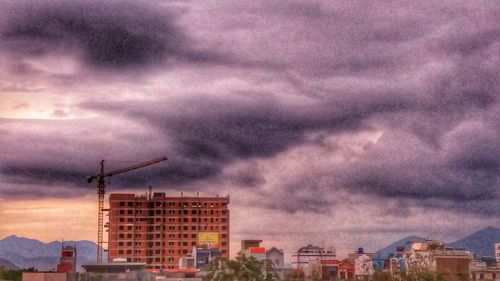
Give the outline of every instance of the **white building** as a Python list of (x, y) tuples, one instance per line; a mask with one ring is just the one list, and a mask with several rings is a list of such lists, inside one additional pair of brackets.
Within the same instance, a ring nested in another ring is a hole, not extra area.
[[(440, 241), (428, 240), (425, 242), (413, 243), (410, 250), (404, 252), (405, 270), (409, 272), (419, 272), (428, 271), (435, 272), (441, 276), (446, 281), (463, 280), (470, 277), (471, 275), (472, 256), (469, 252), (462, 250), (457, 250), (445, 247)], [(478, 263), (477, 266), (481, 266)]]
[(496, 267), (489, 267), (485, 266), (484, 268), (474, 268), (471, 270), (471, 274), (472, 280), (483, 281), (500, 281), (500, 268)]
[(251, 239), (253, 240), (242, 240), (241, 243), (241, 248), (240, 253), (248, 257), (253, 257), (259, 261), (263, 261), (267, 259), (266, 253), (266, 249), (263, 247), (261, 247), (260, 243), (262, 243), (262, 240), (255, 240)]
[(309, 244), (309, 245), (300, 248), (296, 253), (292, 255), (292, 264), (298, 268), (302, 268), (310, 262), (318, 260), (331, 260), (336, 258), (336, 252), (333, 247), (325, 248), (320, 247)]
[(495, 243), (495, 255), (497, 263), (500, 263), (500, 243)]
[(196, 268), (196, 258), (194, 257), (189, 256), (179, 257), (179, 269), (187, 269)]
[(272, 248), (266, 251), (266, 259), (271, 262), (274, 268), (284, 268), (284, 253), (282, 249), (277, 249), (276, 247), (272, 247)]
[(374, 272), (373, 261), (373, 254), (371, 253), (365, 253), (363, 249), (359, 247), (358, 251), (351, 256), (353, 256), (354, 264), (354, 271), (355, 279), (358, 280), (363, 280), (368, 278), (372, 276)]

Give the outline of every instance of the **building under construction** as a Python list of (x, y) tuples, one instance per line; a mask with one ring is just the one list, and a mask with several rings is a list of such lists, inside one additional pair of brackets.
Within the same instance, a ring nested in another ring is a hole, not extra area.
[(118, 258), (124, 258), (129, 262), (139, 262), (146, 263), (148, 269), (179, 269), (179, 258), (191, 254), (193, 247), (219, 248), (224, 256), (229, 257), (229, 197), (166, 197), (165, 193), (151, 193), (147, 195), (125, 194), (109, 194), (109, 220), (108, 257), (109, 261)]

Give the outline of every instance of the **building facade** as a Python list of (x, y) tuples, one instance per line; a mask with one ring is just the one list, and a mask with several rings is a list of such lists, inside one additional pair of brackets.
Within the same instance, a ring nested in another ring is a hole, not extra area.
[(304, 276), (305, 280), (320, 280), (329, 281), (333, 280), (340, 281), (348, 281), (355, 280), (355, 276), (354, 272), (355, 270), (353, 261), (349, 259), (340, 260), (332, 259), (329, 260), (323, 259), (321, 260), (311, 260), (304, 268)]
[(266, 259), (271, 263), (274, 268), (280, 268), (278, 269), (284, 268), (284, 253), (283, 249), (279, 249), (275, 247), (272, 247), (272, 248), (266, 251)]
[(472, 280), (485, 281), (500, 281), (500, 268), (495, 266), (489, 267), (490, 266), (485, 266), (482, 268), (475, 268), (471, 269), (471, 278)]
[(259, 244), (263, 242), (263, 240), (255, 240), (251, 239), (253, 240), (242, 240), (241, 243), (241, 247), (240, 254), (244, 255), (248, 257), (253, 257), (259, 261), (263, 261), (266, 260), (266, 249)]
[(298, 269), (300, 269), (307, 265), (310, 261), (323, 260), (331, 260), (336, 258), (336, 252), (333, 247), (327, 248), (320, 247), (309, 244), (309, 245), (300, 248), (297, 252), (292, 255), (292, 264)]
[(355, 279), (358, 280), (363, 280), (371, 278), (371, 277), (374, 273), (373, 260), (373, 254), (369, 253), (359, 253), (359, 252), (354, 255), (354, 271)]
[(22, 272), (22, 281), (73, 281), (77, 280), (76, 275), (78, 275), (74, 272)]
[(64, 244), (63, 243), (61, 250), (60, 262), (57, 266), (57, 272), (76, 272), (76, 259), (77, 257), (76, 252), (77, 254), (76, 246), (64, 246)]
[(411, 249), (404, 252), (405, 265), (404, 266), (406, 271), (411, 272), (427, 271), (434, 272), (440, 276), (445, 281), (455, 281), (468, 280), (471, 275), (471, 270), (472, 257), (471, 253), (463, 250), (458, 250), (445, 247), (444, 244), (438, 241), (429, 240), (425, 242), (412, 243)]
[(500, 263), (500, 243), (495, 243), (495, 256), (497, 263)]
[(147, 195), (125, 194), (111, 194), (109, 198), (108, 253), (109, 262), (116, 258), (125, 258), (127, 262), (146, 263), (148, 269), (179, 269), (179, 259), (190, 255), (193, 248), (202, 246), (208, 249), (216, 248), (220, 250), (223, 256), (229, 257), (229, 197), (168, 197), (162, 192)]

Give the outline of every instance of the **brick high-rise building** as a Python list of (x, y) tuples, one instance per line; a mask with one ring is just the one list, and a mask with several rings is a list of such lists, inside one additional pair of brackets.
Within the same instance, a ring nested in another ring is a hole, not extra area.
[(219, 248), (224, 256), (229, 257), (229, 197), (166, 197), (164, 192), (150, 195), (120, 194), (111, 194), (109, 198), (109, 217), (108, 256), (109, 262), (116, 258), (126, 258), (128, 262), (142, 262), (147, 263), (149, 269), (175, 269), (179, 267), (179, 257), (190, 255), (194, 246), (209, 243), (208, 247)]

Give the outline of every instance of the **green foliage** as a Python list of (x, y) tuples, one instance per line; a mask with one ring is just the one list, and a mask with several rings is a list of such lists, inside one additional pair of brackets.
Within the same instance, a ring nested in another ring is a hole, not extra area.
[(21, 271), (13, 270), (6, 270), (0, 269), (0, 280), (19, 281), (21, 281), (22, 277), (22, 273)]
[(317, 268), (315, 268), (312, 272), (311, 280), (314, 281), (322, 281), (321, 267)]
[(299, 270), (294, 270), (294, 271), (290, 273), (285, 276), (284, 281), (303, 281), (305, 280), (303, 271)]
[(208, 274), (206, 279), (210, 281), (273, 281), (277, 280), (276, 276), (271, 271), (272, 269), (269, 264), (261, 262), (253, 257), (247, 257), (243, 255), (239, 255), (234, 261), (223, 257), (213, 260), (208, 267)]
[(376, 271), (372, 277), (372, 281), (442, 281), (443, 279), (438, 275), (433, 272), (429, 271), (422, 271), (410, 273), (404, 273), (403, 272), (401, 276), (393, 276), (388, 272)]
[(393, 281), (398, 279), (393, 278), (389, 272), (377, 271), (375, 271), (372, 277), (372, 281)]
[(442, 279), (440, 276), (433, 272), (427, 271), (420, 271), (422, 272), (414, 273), (410, 273), (406, 275), (403, 274), (403, 276), (402, 280), (407, 281), (442, 281)]

